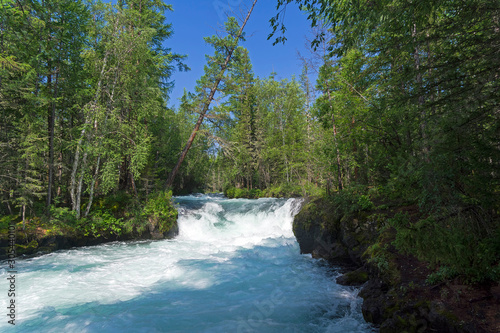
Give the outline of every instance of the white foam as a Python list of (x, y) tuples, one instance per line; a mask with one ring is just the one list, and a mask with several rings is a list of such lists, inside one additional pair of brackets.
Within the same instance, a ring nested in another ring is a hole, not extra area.
[[(367, 333), (367, 325), (362, 321), (359, 309), (359, 300), (352, 290), (337, 286), (323, 268), (308, 256), (301, 256), (292, 231), (293, 216), (299, 211), (301, 201), (297, 199), (228, 200), (218, 196), (180, 197), (179, 235), (176, 239), (154, 242), (117, 243), (58, 252), (18, 262), (16, 286), (19, 292), (17, 299), (19, 310), (17, 318), (20, 331), (110, 332), (121, 331), (168, 331), (210, 331), (231, 330), (248, 325), (258, 331), (291, 330), (307, 331), (309, 326), (329, 330), (343, 320), (345, 326)], [(3, 267), (0, 271), (0, 292), (7, 290), (6, 278), (7, 272)], [(272, 314), (259, 312), (259, 303), (272, 308)], [(12, 329), (3, 319), (0, 323), (0, 332)], [(0, 296), (0, 308), (7, 308), (7, 298)], [(339, 317), (337, 309), (342, 306), (348, 313)]]

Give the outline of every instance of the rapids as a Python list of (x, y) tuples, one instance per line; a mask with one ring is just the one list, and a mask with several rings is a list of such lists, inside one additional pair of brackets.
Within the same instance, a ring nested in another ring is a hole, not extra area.
[(301, 255), (292, 231), (292, 219), (300, 208), (301, 199), (227, 199), (219, 195), (175, 197), (179, 211), (179, 234), (175, 239), (159, 241), (116, 242), (103, 245), (61, 251), (16, 262), (16, 326), (8, 324), (8, 293), (9, 285), (6, 263), (2, 263), (0, 271), (0, 305), (3, 310), (0, 322), (0, 332), (258, 332), (373, 332), (372, 327), (363, 320), (361, 313), (361, 301), (355, 288), (337, 285), (334, 281), (339, 272), (322, 261), (313, 259), (308, 255)]

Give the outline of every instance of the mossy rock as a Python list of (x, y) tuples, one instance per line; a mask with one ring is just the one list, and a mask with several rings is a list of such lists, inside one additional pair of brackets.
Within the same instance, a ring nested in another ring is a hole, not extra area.
[(150, 216), (148, 220), (148, 224), (149, 230), (153, 239), (157, 239), (170, 238), (178, 234), (177, 218), (177, 214), (173, 217), (166, 217)]
[(16, 244), (16, 254), (18, 255), (29, 254), (33, 254), (38, 248), (38, 242), (34, 240), (32, 241), (26, 245), (24, 245)]
[(401, 278), (401, 274), (398, 268), (396, 260), (396, 255), (387, 250), (387, 245), (379, 243), (375, 243), (367, 248), (367, 249), (362, 255), (364, 260), (366, 260), (369, 265), (377, 270), (385, 282), (392, 286), (399, 284)]
[(303, 205), (299, 213), (295, 216), (293, 226), (294, 230), (301, 229), (306, 231), (310, 230), (312, 225), (317, 223), (320, 219), (320, 215), (317, 206), (315, 202), (308, 202)]
[(384, 321), (380, 328), (380, 333), (417, 333), (422, 332), (426, 330), (428, 326), (427, 320), (421, 318), (419, 319), (413, 314), (404, 314), (400, 313), (400, 314), (394, 316), (394, 317)]
[(38, 252), (45, 254), (53, 252), (57, 250), (57, 245), (55, 244), (51, 244), (48, 246), (43, 246), (38, 248)]
[(349, 272), (337, 278), (336, 281), (339, 284), (347, 286), (358, 286), (363, 284), (369, 280), (369, 275), (367, 271), (362, 268), (356, 270), (355, 271)]

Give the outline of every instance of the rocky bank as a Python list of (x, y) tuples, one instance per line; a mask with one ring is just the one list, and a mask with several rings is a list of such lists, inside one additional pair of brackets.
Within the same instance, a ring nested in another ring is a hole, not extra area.
[(155, 216), (149, 216), (145, 222), (145, 227), (139, 228), (133, 228), (128, 231), (124, 229), (119, 232), (114, 232), (110, 230), (104, 232), (100, 232), (98, 236), (87, 234), (78, 229), (63, 229), (56, 232), (40, 227), (26, 231), (17, 225), (10, 229), (14, 231), (3, 230), (0, 236), (0, 260), (7, 259), (10, 251), (11, 253), (11, 245), (9, 241), (9, 234), (15, 233), (15, 252), (16, 256), (30, 256), (50, 253), (59, 250), (85, 246), (91, 246), (116, 241), (147, 240), (152, 240), (169, 239), (178, 235), (179, 230), (176, 217), (163, 220)]
[(389, 209), (367, 211), (352, 213), (343, 213), (324, 198), (307, 199), (298, 215), (294, 218), (293, 229), (302, 253), (309, 253), (316, 258), (323, 258), (334, 264), (347, 268), (349, 272), (338, 278), (336, 282), (346, 285), (358, 285), (362, 287), (359, 295), (364, 299), (362, 309), (365, 320), (372, 323), (384, 333), (422, 332), (499, 332), (500, 287), (494, 286), (473, 287), (447, 284), (429, 285), (426, 279), (430, 272), (426, 265), (412, 257), (399, 254), (391, 244), (395, 232), (384, 223), (394, 212)]

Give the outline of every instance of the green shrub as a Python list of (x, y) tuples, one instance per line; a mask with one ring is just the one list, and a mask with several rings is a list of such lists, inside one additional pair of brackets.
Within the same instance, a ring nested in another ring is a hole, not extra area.
[(224, 195), (228, 198), (234, 198), (235, 196), (235, 190), (237, 190), (233, 187), (226, 187), (228, 188), (224, 189)]
[(337, 193), (331, 196), (332, 203), (336, 208), (340, 212), (347, 214), (349, 214), (361, 211), (374, 209), (376, 207), (371, 200), (369, 195), (365, 194), (367, 192), (365, 188), (357, 186), (353, 186)]
[(400, 213), (388, 221), (397, 231), (396, 237), (393, 244), (402, 252), (414, 255), (420, 260), (427, 262), (433, 267), (441, 267), (444, 271), (431, 276), (432, 281), (449, 275), (449, 271), (462, 276), (465, 282), (474, 283), (486, 280), (499, 280), (500, 245), (497, 235), (489, 233), (485, 228), (487, 224), (486, 217), (475, 214), (459, 214), (452, 217), (442, 218), (430, 217), (421, 219), (414, 223), (410, 223), (409, 216)]
[(98, 209), (110, 211), (116, 213), (123, 211), (125, 207), (129, 206), (133, 202), (134, 198), (133, 196), (123, 191), (121, 191), (111, 195), (103, 197), (96, 200), (97, 206)]
[(74, 211), (67, 207), (56, 207), (53, 205), (51, 205), (50, 210), (50, 217), (51, 221), (49, 221), (53, 224), (66, 225), (72, 225), (76, 224), (77, 221), (76, 216)]
[(228, 198), (245, 198), (254, 199), (262, 197), (264, 192), (259, 189), (254, 189), (248, 190), (244, 188), (239, 188), (229, 187), (224, 191), (224, 195)]
[(7, 215), (5, 216), (1, 216), (0, 219), (0, 230), (7, 230), (12, 222), (20, 220), (18, 215)]
[(281, 185), (276, 185), (263, 189), (254, 189), (248, 190), (245, 188), (237, 188), (230, 186), (224, 187), (224, 195), (228, 198), (246, 198), (253, 199), (267, 197), (274, 197), (278, 198), (283, 197), (300, 197), (306, 195), (314, 195), (318, 196), (324, 193), (321, 188), (310, 184), (304, 188), (298, 185), (286, 184), (279, 184)]
[(455, 278), (458, 274), (458, 273), (451, 268), (446, 266), (441, 266), (436, 272), (432, 273), (427, 277), (426, 282), (427, 284), (432, 285), (438, 284), (445, 281)]
[(240, 188), (236, 188), (234, 191), (234, 198), (245, 198), (246, 196), (246, 190)]
[(145, 220), (152, 219), (157, 223), (159, 223), (159, 231), (163, 233), (169, 230), (173, 226), (177, 219), (178, 213), (172, 201), (172, 191), (160, 191), (149, 196), (141, 215)]
[(373, 203), (367, 195), (363, 195), (359, 196), (357, 204), (359, 206), (360, 210), (369, 210), (374, 208), (375, 207)]
[(105, 238), (111, 235), (119, 236), (122, 232), (123, 224), (122, 218), (117, 218), (112, 215), (109, 211), (103, 210), (98, 210), (93, 213), (89, 218), (80, 219), (78, 222), (78, 226), (80, 230), (84, 236), (101, 237)]

